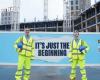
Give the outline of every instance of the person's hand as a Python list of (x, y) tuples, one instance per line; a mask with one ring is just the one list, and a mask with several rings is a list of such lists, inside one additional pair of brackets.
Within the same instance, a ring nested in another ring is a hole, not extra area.
[(34, 60), (34, 57), (31, 57), (31, 60)]
[(69, 62), (72, 62), (72, 58), (71, 59), (70, 57)]
[(85, 51), (83, 50), (79, 52), (82, 54), (84, 54)]
[(34, 60), (34, 56), (33, 57), (32, 55), (31, 60)]
[(19, 53), (20, 52), (23, 50), (21, 48), (17, 48), (19, 49)]

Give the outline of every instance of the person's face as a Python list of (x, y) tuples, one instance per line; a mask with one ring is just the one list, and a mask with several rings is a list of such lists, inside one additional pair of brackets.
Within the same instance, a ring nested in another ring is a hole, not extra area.
[(79, 32), (74, 32), (73, 35), (75, 39), (79, 38)]
[(30, 30), (25, 30), (25, 35), (28, 36), (30, 35)]

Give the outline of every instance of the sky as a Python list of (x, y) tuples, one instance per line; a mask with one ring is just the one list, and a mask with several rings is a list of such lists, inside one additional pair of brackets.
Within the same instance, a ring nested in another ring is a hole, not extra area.
[[(44, 0), (21, 0), (20, 11), (20, 22), (24, 22), (24, 18), (26, 21), (26, 22), (30, 22), (34, 21), (35, 18), (35, 16), (37, 21), (42, 21), (43, 19), (43, 9), (44, 5), (43, 7), (44, 3)], [(48, 0), (48, 16), (49, 20), (53, 20), (57, 18), (58, 16), (58, 19), (63, 19), (63, 0)], [(0, 12), (2, 8), (3, 9), (4, 9), (8, 7), (12, 6), (13, 2), (13, 0), (0, 0)], [(94, 1), (96, 0), (91, 0), (91, 4), (94, 4)]]

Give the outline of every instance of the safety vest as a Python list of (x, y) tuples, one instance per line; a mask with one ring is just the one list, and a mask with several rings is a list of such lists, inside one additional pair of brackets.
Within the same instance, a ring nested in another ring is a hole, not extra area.
[[(16, 42), (15, 46), (17, 51), (20, 55), (24, 55), (25, 56), (30, 57), (34, 55), (34, 43), (33, 45), (34, 41), (32, 37), (31, 36), (29, 40), (26, 39), (25, 36), (23, 36), (19, 38)], [(18, 50), (17, 45), (20, 41), (23, 43), (23, 47), (21, 52), (19, 52), (19, 48)]]
[(82, 46), (87, 46), (86, 42), (85, 44), (84, 41), (80, 39), (78, 43), (74, 40), (72, 41), (70, 46), (71, 56), (72, 59), (80, 59), (80, 60), (84, 59), (84, 57), (86, 53), (86, 51), (83, 52), (83, 53), (79, 51), (79, 47)]

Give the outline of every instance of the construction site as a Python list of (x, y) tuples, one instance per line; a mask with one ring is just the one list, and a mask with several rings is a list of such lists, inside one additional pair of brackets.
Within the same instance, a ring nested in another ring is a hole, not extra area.
[[(25, 18), (23, 22), (19, 21), (21, 20), (21, 16), (20, 14), (22, 13), (21, 8), (21, 0), (12, 0), (12, 4), (13, 5), (6, 8), (1, 9), (0, 12), (1, 16), (0, 25), (0, 80), (100, 80), (100, 28), (100, 0), (94, 0), (94, 4), (90, 4), (93, 0), (62, 0), (63, 6), (62, 4), (63, 11), (62, 20), (61, 18), (60, 20), (58, 15), (55, 19), (50, 19), (49, 16), (49, 0), (42, 0), (43, 8), (41, 8), (41, 11), (43, 11), (42, 15), (43, 19), (41, 20), (37, 20), (37, 17), (34, 17), (32, 21), (27, 21)], [(68, 57), (69, 52), (71, 55), (71, 57)], [(80, 49), (80, 47), (82, 48), (83, 46), (84, 50)], [(29, 6), (28, 2), (26, 6)], [(33, 0), (33, 2), (35, 1), (37, 0)], [(41, 5), (35, 4), (39, 6)], [(31, 13), (27, 11), (29, 14)], [(75, 42), (76, 39), (76, 44)]]
[(48, 0), (44, 0), (43, 17), (44, 18), (43, 21), (39, 21), (27, 22), (20, 23), (20, 7), (21, 1), (19, 0), (13, 0), (13, 6), (8, 8), (4, 9), (1, 10), (1, 21), (0, 30), (3, 31), (22, 31), (27, 27), (31, 29), (31, 31), (35, 32), (39, 31), (40, 32), (71, 32), (75, 30), (76, 29), (82, 32), (98, 32), (100, 31), (99, 28), (99, 15), (100, 7), (99, 9), (100, 5), (99, 7), (100, 2), (95, 0), (95, 4), (91, 5), (91, 0), (81, 0), (83, 1), (77, 0), (63, 0), (63, 20), (60, 20), (56, 18), (55, 20), (49, 20), (48, 17)]

